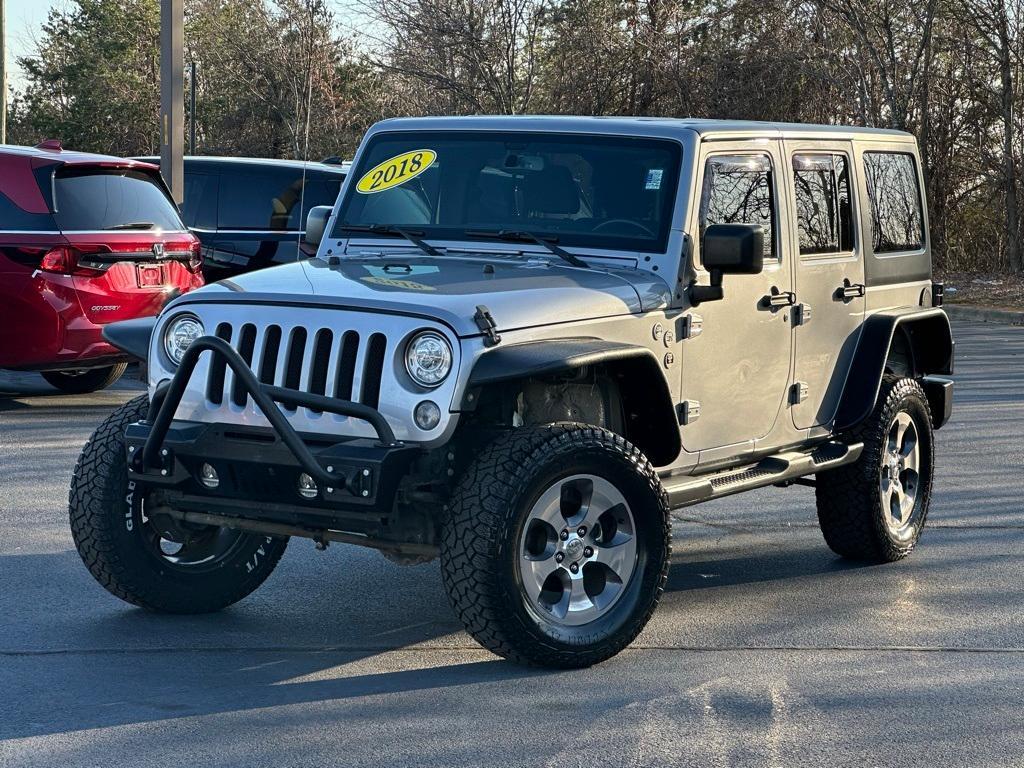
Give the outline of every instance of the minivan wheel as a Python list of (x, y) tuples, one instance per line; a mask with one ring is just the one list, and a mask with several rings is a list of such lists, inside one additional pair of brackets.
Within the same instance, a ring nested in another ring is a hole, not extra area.
[(120, 379), (127, 369), (127, 363), (119, 363), (109, 366), (77, 370), (44, 371), (40, 374), (50, 385), (67, 394), (86, 394), (107, 388)]
[(156, 496), (147, 493), (146, 488), (128, 478), (124, 436), (126, 425), (144, 418), (149, 404), (146, 394), (127, 402), (103, 422), (83, 449), (72, 478), (69, 500), (71, 532), (80, 556), (95, 579), (111, 593), (129, 603), (155, 611), (189, 614), (215, 611), (237, 602), (261, 585), (272, 572), (287, 546), (287, 538), (276, 538), (212, 526), (188, 525), (168, 516)]
[(847, 436), (850, 442), (864, 442), (864, 451), (856, 463), (817, 475), (816, 491), (818, 517), (826, 542), (834, 552), (848, 558), (876, 562), (890, 562), (901, 559), (912, 551), (920, 537), (928, 512), (933, 475), (934, 449), (931, 415), (926, 395), (915, 379), (885, 376), (873, 414)]
[(587, 667), (611, 657), (631, 643), (650, 618), (663, 591), (669, 562), (670, 528), (667, 497), (654, 470), (639, 450), (617, 435), (597, 427), (575, 424), (519, 428), (488, 446), (462, 478), (452, 498), (442, 527), (441, 570), (452, 606), (473, 638), (493, 652), (518, 663), (563, 668)]

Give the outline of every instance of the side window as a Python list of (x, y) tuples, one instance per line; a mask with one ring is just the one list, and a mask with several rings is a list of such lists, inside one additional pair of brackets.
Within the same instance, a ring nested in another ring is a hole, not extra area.
[(321, 206), (334, 206), (344, 177), (339, 175), (325, 176), (311, 175), (307, 179), (304, 190), (303, 211), (296, 224), (298, 229), (304, 229), (309, 210), (314, 207)]
[(799, 236), (799, 251), (801, 255), (819, 255), (851, 252), (854, 247), (848, 161), (844, 154), (798, 154), (793, 156), (793, 163), (797, 224)]
[(775, 258), (777, 254), (775, 243), (775, 204), (774, 181), (770, 158), (766, 155), (715, 156), (708, 159), (705, 168), (700, 215), (700, 225), (701, 237), (709, 225), (728, 223), (761, 224), (765, 230), (765, 258)]
[(229, 230), (285, 231), (299, 228), (300, 215), (299, 204), (302, 188), (302, 175), (290, 169), (271, 168), (264, 173), (234, 173), (228, 170), (221, 176), (219, 197), (218, 228)]
[(864, 163), (870, 208), (873, 251), (878, 254), (918, 250), (924, 247), (923, 213), (915, 159), (911, 154), (890, 152), (864, 152)]
[(186, 226), (204, 229), (215, 229), (217, 224), (217, 194), (219, 177), (215, 175), (196, 173), (186, 173), (184, 187), (184, 201), (182, 205), (182, 215)]

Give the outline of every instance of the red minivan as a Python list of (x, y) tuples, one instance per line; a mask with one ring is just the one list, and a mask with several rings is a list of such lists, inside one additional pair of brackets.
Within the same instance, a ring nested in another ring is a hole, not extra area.
[(47, 141), (33, 148), (0, 145), (0, 368), (40, 371), (48, 382), (64, 392), (83, 393), (107, 387), (124, 373), (127, 358), (102, 339), (102, 327), (109, 322), (157, 314), (172, 297), (202, 285), (199, 239), (187, 230), (156, 166), (131, 160), (61, 150), (59, 142)]

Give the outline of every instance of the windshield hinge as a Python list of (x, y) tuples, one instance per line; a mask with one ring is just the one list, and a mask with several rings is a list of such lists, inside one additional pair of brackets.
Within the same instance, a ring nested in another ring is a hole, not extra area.
[(497, 325), (488, 308), (484, 305), (478, 305), (473, 319), (478, 327), (484, 334), (486, 338), (484, 344), (489, 347), (497, 345), (501, 341), (501, 337), (496, 332)]

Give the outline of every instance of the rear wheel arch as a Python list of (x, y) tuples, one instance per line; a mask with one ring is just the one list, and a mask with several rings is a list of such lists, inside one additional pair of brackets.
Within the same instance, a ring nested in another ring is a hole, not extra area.
[(845, 385), (835, 422), (835, 431), (846, 431), (860, 423), (871, 414), (877, 402), (883, 379), (886, 374), (918, 379), (930, 376), (945, 376), (953, 373), (954, 345), (950, 324), (946, 313), (937, 307), (876, 313), (866, 318), (851, 367), (851, 374)]

